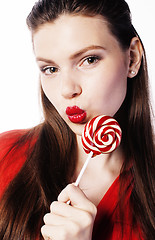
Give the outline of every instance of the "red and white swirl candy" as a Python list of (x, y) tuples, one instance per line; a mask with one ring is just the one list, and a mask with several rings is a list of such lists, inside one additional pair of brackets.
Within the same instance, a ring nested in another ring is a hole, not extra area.
[(115, 150), (119, 145), (121, 141), (122, 132), (120, 127), (117, 121), (111, 117), (104, 115), (100, 116), (98, 116), (89, 121), (85, 126), (82, 135), (82, 141), (83, 147), (86, 153), (88, 153), (93, 152), (93, 156), (98, 155), (102, 153), (109, 153)]

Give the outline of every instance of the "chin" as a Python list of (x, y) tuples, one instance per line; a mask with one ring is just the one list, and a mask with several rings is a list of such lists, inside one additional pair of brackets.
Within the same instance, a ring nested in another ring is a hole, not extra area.
[(75, 135), (82, 136), (82, 132), (84, 128), (84, 127), (83, 123), (82, 125), (78, 124), (72, 124), (74, 125), (68, 124), (70, 128), (75, 134)]

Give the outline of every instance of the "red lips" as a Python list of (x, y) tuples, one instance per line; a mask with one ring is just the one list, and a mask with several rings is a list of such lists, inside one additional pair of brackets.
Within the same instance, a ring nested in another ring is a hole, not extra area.
[(85, 120), (86, 116), (86, 111), (85, 111), (81, 109), (77, 106), (73, 106), (71, 107), (67, 107), (66, 110), (66, 114), (67, 114), (70, 121), (74, 123), (81, 123)]

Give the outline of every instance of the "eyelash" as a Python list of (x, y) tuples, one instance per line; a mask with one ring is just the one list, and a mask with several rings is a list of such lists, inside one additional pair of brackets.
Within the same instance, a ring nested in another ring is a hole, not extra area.
[[(54, 67), (46, 66), (47, 67), (43, 67), (40, 69), (42, 73), (46, 74), (46, 71), (52, 69), (52, 68), (56, 70), (57, 71), (55, 71), (52, 73), (52, 72), (50, 73), (52, 74), (55, 72), (58, 72), (58, 68)], [(46, 75), (50, 75), (50, 74), (48, 74)]]
[[(93, 63), (87, 64), (87, 66), (96, 64), (98, 61), (102, 59), (100, 56), (95, 55), (91, 55), (87, 57), (82, 60), (81, 60), (79, 65), (80, 67), (87, 61), (91, 59), (92, 61), (92, 59), (95, 61), (91, 62)], [(54, 74), (54, 73), (59, 71), (58, 68), (49, 66), (44, 66), (46, 67), (43, 67), (40, 69), (42, 73), (47, 74), (45, 75), (50, 75)], [(49, 74), (46, 73), (47, 70), (49, 70), (52, 69), (54, 70), (53, 74), (52, 72)]]
[(94, 55), (86, 57), (83, 61), (82, 59), (82, 63), (80, 63), (80, 65), (81, 67), (83, 63), (91, 59), (96, 60), (92, 63), (88, 64), (89, 65), (87, 66), (92, 65), (96, 64), (100, 59), (101, 61), (101, 57), (96, 55)]

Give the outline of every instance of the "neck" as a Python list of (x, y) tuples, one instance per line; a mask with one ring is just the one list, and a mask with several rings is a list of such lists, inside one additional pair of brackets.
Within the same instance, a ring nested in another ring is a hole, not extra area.
[[(119, 175), (124, 159), (121, 146), (120, 145), (114, 152), (107, 154), (101, 154), (96, 156), (91, 159), (88, 165), (86, 170), (87, 172), (90, 171), (94, 172), (96, 171), (109, 172), (109, 174), (111, 174), (115, 176)], [(76, 176), (74, 177), (77, 177), (80, 171), (88, 156), (83, 149), (81, 141), (81, 136), (77, 136), (78, 152), (78, 158), (76, 172)]]

